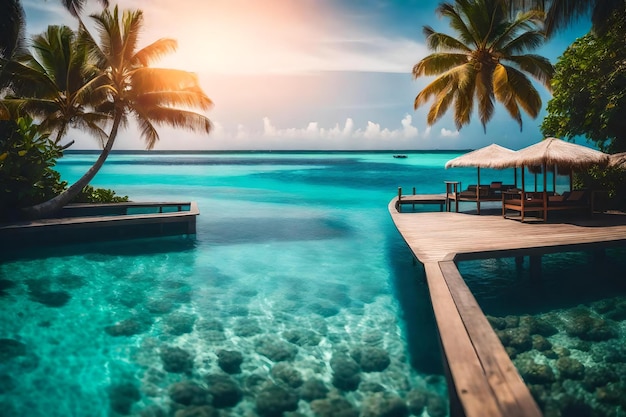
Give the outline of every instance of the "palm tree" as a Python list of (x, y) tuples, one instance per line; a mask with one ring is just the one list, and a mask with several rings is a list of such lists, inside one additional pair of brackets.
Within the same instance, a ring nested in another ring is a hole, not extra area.
[(93, 98), (91, 93), (98, 85), (100, 72), (89, 66), (89, 56), (85, 46), (77, 42), (75, 32), (66, 26), (49, 26), (45, 33), (33, 37), (31, 51), (20, 55), (5, 63), (5, 70), (11, 77), (11, 86), (15, 97), (10, 96), (0, 101), (1, 105), (14, 117), (27, 113), (40, 119), (40, 130), (49, 133), (56, 133), (55, 144), (58, 144), (70, 126), (89, 131), (103, 140), (107, 136), (99, 125), (109, 118), (109, 114), (92, 111)]
[[(100, 43), (96, 42), (89, 32), (83, 27), (81, 31), (81, 39), (89, 49), (92, 56), (101, 72), (99, 79), (105, 81), (92, 92), (94, 97), (100, 96), (104, 101), (97, 107), (103, 111), (109, 111), (112, 115), (112, 126), (103, 150), (96, 162), (79, 180), (58, 196), (48, 201), (24, 210), (27, 215), (33, 217), (44, 217), (57, 211), (74, 198), (91, 180), (101, 168), (114, 145), (120, 126), (125, 124), (132, 115), (138, 124), (147, 149), (152, 149), (159, 138), (155, 125), (168, 125), (209, 133), (211, 124), (208, 118), (189, 109), (207, 110), (212, 106), (212, 102), (204, 93), (200, 87), (196, 76), (192, 73), (180, 70), (155, 68), (149, 66), (154, 60), (167, 53), (174, 51), (177, 45), (175, 41), (170, 39), (161, 39), (137, 51), (138, 38), (143, 22), (143, 14), (140, 10), (124, 11), (121, 17), (116, 6), (112, 12), (108, 8), (99, 14), (91, 15), (100, 35)], [(174, 106), (183, 106), (183, 110)]]
[(626, 13), (626, 3), (622, 0), (509, 0), (509, 4), (510, 10), (514, 12), (521, 9), (534, 8), (545, 11), (546, 15), (545, 22), (545, 31), (547, 36), (551, 36), (560, 29), (563, 29), (580, 18), (585, 16), (591, 14), (591, 18), (593, 30), (599, 33), (605, 33), (608, 28), (609, 19), (613, 12), (620, 10)]
[(449, 19), (450, 25), (458, 34), (458, 38), (442, 33), (436, 32), (429, 26), (424, 27), (428, 47), (436, 52), (419, 61), (413, 68), (413, 78), (438, 75), (436, 79), (424, 88), (415, 98), (414, 109), (418, 108), (434, 97), (434, 101), (427, 116), (427, 124), (432, 125), (444, 115), (450, 106), (454, 105), (454, 120), (458, 129), (469, 123), (475, 100), (478, 107), (478, 115), (484, 129), (494, 113), (494, 99), (501, 103), (522, 128), (520, 108), (533, 118), (537, 117), (542, 105), (541, 99), (526, 73), (550, 90), (550, 82), (554, 69), (548, 59), (537, 55), (520, 53), (537, 48), (544, 40), (541, 28), (542, 12), (530, 11), (518, 14), (515, 19), (509, 20), (507, 11), (501, 0), (456, 0), (454, 4), (441, 2), (436, 13)]

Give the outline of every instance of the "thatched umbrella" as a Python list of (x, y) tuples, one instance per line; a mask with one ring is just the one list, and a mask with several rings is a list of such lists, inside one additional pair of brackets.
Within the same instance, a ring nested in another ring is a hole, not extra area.
[(626, 170), (626, 152), (621, 152), (623, 153), (619, 153), (610, 155), (609, 160), (609, 166), (612, 167), (618, 167), (618, 168)]
[[(535, 166), (541, 166), (544, 174), (543, 183), (544, 219), (547, 212), (547, 166), (556, 167), (561, 170), (583, 170), (595, 165), (606, 165), (609, 161), (609, 155), (602, 152), (556, 138), (546, 138), (540, 142), (517, 151), (508, 161), (501, 161), (498, 163), (502, 168), (515, 166), (516, 167)], [(524, 187), (524, 172), (522, 169), (522, 190)]]
[(492, 144), (482, 148), (474, 150), (451, 160), (446, 163), (445, 168), (458, 167), (462, 167), (495, 168), (500, 169), (503, 161), (509, 161), (509, 158), (515, 154), (515, 151), (496, 144)]
[(546, 138), (540, 142), (517, 151), (514, 157), (515, 165), (511, 165), (511, 161), (505, 162), (503, 167), (510, 166), (558, 166), (559, 168), (576, 169), (586, 169), (594, 165), (600, 164), (600, 165), (609, 163), (609, 155), (599, 151), (583, 146), (556, 138)]
[[(458, 167), (477, 167), (477, 185), (476, 192), (478, 213), (480, 214), (480, 204), (479, 200), (480, 190), (480, 168), (493, 168), (498, 169), (505, 168), (501, 166), (503, 161), (509, 161), (511, 157), (515, 154), (515, 151), (496, 144), (492, 144), (485, 147), (474, 150), (451, 160), (446, 163), (445, 168)], [(517, 185), (517, 172), (515, 169), (515, 185)]]

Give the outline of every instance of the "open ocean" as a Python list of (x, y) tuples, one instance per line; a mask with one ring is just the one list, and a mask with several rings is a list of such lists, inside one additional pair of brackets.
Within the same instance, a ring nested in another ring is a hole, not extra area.
[[(444, 193), (444, 180), (462, 181), (463, 187), (476, 183), (476, 169), (443, 169), (446, 162), (464, 152), (407, 152), (407, 159), (395, 159), (392, 152), (286, 152), (192, 153), (113, 153), (91, 184), (113, 190), (135, 201), (197, 201), (200, 210), (196, 235), (22, 249), (2, 248), (0, 272), (0, 415), (38, 417), (99, 416), (283, 416), (442, 417), (448, 414), (447, 393), (436, 332), (422, 266), (416, 262), (392, 222), (386, 206), (401, 186), (406, 193)], [(542, 280), (530, 281), (527, 266), (517, 268), (513, 259), (493, 259), (460, 263), (459, 268), (547, 416), (626, 416), (626, 249), (609, 249), (603, 259), (577, 252), (544, 256)], [(98, 156), (93, 153), (69, 153), (57, 163), (63, 178), (71, 183), (84, 173)], [(499, 180), (512, 184), (513, 171), (481, 170), (481, 183)], [(561, 191), (569, 181), (559, 177)]]

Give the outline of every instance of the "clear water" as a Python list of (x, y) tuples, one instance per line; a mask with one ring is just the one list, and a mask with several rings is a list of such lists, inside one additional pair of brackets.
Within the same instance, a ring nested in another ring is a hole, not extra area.
[[(353, 415), (381, 415), (398, 397), (403, 404), (410, 399), (414, 415), (446, 415), (446, 389), (435, 328), (421, 265), (417, 265), (392, 223), (386, 207), (401, 186), (407, 193), (415, 186), (418, 193), (444, 193), (444, 180), (461, 180), (464, 186), (476, 183), (476, 169), (443, 169), (445, 163), (460, 152), (415, 152), (405, 159), (394, 159), (391, 153), (325, 153), (113, 154), (93, 182), (137, 201), (197, 201), (200, 211), (196, 236), (94, 243), (12, 251), (6, 248), (0, 269), (0, 414), (39, 416), (175, 415), (190, 415), (211, 401), (224, 416), (281, 415), (265, 403), (272, 382), (299, 398), (296, 411), (304, 415), (331, 415), (339, 413), (337, 398), (346, 399)], [(509, 260), (490, 260), (461, 265), (486, 312), (495, 316), (535, 314), (616, 295), (615, 285), (592, 300), (575, 298), (585, 285), (570, 286), (573, 300), (567, 306), (550, 299), (536, 307), (527, 277)], [(236, 387), (236, 404), (223, 405), (229, 394), (212, 392), (212, 399), (181, 399), (171, 392), (181, 380), (212, 388), (211, 375), (224, 375), (221, 351), (238, 351), (243, 357), (239, 372), (229, 374)], [(72, 153), (61, 160), (57, 168), (70, 183), (84, 173), (97, 156)], [(338, 359), (348, 357), (361, 360), (360, 386), (348, 388), (336, 381)], [(324, 400), (310, 401), (300, 381), (317, 380), (329, 391)], [(388, 357), (388, 365), (366, 371), (363, 351)], [(497, 180), (512, 182), (512, 172), (482, 170), (481, 183)], [(557, 272), (582, 256), (556, 255), (549, 262)], [(529, 293), (516, 304), (508, 303), (512, 282)], [(182, 348), (191, 359), (174, 361), (171, 348)], [(427, 398), (426, 407), (419, 408), (419, 399)], [(568, 179), (559, 179), (560, 188)]]

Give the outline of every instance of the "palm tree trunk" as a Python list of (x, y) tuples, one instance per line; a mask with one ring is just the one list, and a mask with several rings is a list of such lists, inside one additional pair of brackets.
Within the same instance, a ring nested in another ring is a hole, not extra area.
[(88, 185), (102, 167), (112, 148), (117, 135), (122, 116), (122, 111), (117, 111), (114, 118), (113, 125), (106, 144), (102, 152), (92, 167), (77, 181), (66, 190), (57, 196), (45, 202), (29, 207), (22, 209), (22, 213), (29, 219), (37, 219), (50, 217), (59, 211), (77, 196), (84, 187)]

